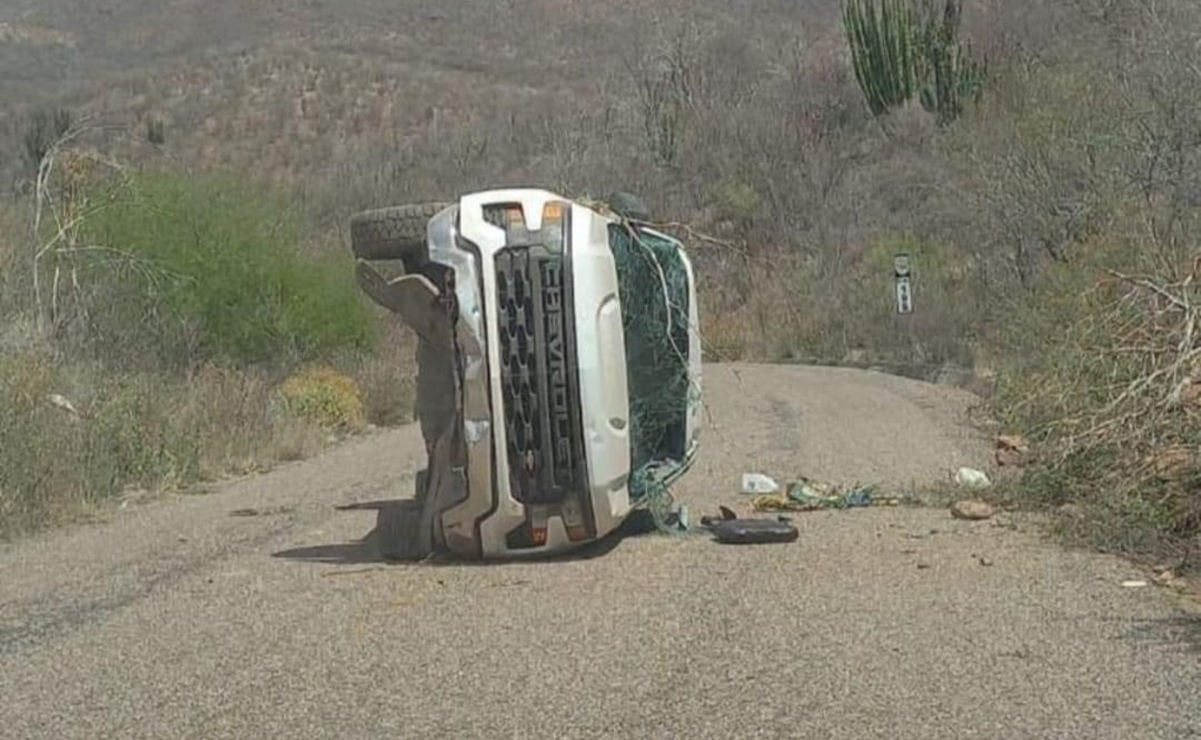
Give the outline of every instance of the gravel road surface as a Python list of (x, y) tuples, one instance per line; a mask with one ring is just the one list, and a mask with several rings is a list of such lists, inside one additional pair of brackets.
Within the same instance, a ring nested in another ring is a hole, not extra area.
[[(362, 437), (315, 459), (235, 482), (204, 495), (173, 496), (115, 511), (107, 522), (69, 529), (0, 547), (0, 733), (2, 738), (785, 738), (1078, 738), (1082, 740), (1201, 737), (1201, 658), (1196, 626), (1163, 589), (1120, 586), (1145, 574), (1122, 560), (1057, 547), (1011, 516), (977, 524), (954, 520), (942, 509), (884, 508), (797, 516), (801, 539), (792, 545), (740, 548), (717, 545), (703, 537), (632, 536), (570, 560), (504, 565), (385, 565), (377, 560), (370, 536), (374, 513), (335, 511), (335, 506), (394, 497), (410, 490), (422, 453), (417, 429), (405, 428)], [(960, 465), (986, 463), (989, 445), (968, 423), (971, 395), (868, 371), (799, 367), (723, 366), (706, 370), (710, 423), (699, 465), (679, 487), (695, 513), (744, 502), (736, 490), (742, 471), (904, 487), (945, 477)]]

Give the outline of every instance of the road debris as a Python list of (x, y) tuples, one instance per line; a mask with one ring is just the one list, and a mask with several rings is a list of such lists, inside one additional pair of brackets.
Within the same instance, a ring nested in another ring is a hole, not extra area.
[(766, 495), (778, 493), (781, 489), (780, 485), (773, 479), (766, 475), (759, 473), (744, 473), (742, 476), (742, 491), (744, 495)]
[(712, 533), (717, 541), (727, 544), (761, 544), (788, 543), (796, 541), (800, 532), (784, 517), (773, 519), (740, 519), (732, 510), (720, 506), (721, 518), (717, 519), (709, 517), (702, 518), (701, 524)]
[(950, 510), (953, 517), (957, 519), (976, 521), (986, 520), (992, 518), (996, 512), (994, 508), (989, 504), (985, 502), (977, 500), (965, 500), (956, 502), (952, 505)]
[(991, 485), (991, 481), (987, 474), (982, 471), (973, 468), (963, 467), (957, 471), (955, 478), (955, 483), (961, 487), (977, 490), (988, 489)]
[(1124, 588), (1134, 589), (1147, 587), (1150, 584), (1144, 580), (1126, 580), (1120, 585)]
[(837, 510), (875, 506), (897, 506), (902, 500), (898, 497), (877, 495), (871, 487), (853, 486), (843, 490), (828, 484), (818, 483), (805, 478), (789, 483), (785, 491), (758, 496), (752, 500), (752, 507), (757, 511), (784, 511), (803, 512), (830, 509)]

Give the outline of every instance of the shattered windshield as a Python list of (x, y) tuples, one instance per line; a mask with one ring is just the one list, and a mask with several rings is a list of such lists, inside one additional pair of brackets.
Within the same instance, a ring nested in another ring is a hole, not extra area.
[(615, 225), (610, 227), (610, 244), (616, 264), (624, 327), (631, 423), (631, 448), (632, 466), (636, 471), (654, 463), (682, 461), (687, 452), (685, 448), (687, 407), (690, 389), (688, 370), (689, 334), (688, 272), (677, 243), (649, 230)]

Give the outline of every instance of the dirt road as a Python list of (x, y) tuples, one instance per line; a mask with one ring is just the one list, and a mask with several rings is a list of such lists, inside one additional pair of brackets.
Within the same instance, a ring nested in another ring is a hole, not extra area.
[[(538, 564), (387, 566), (377, 562), (370, 542), (357, 542), (373, 527), (374, 514), (335, 512), (335, 505), (374, 500), (410, 490), (421, 450), (416, 429), (401, 429), (354, 441), (322, 457), (228, 485), (209, 495), (174, 497), (120, 511), (109, 521), (0, 548), (0, 732), (2, 738), (767, 738), (1201, 738), (1201, 655), (1165, 591), (1120, 587), (1139, 571), (1119, 560), (1060, 549), (1017, 527), (957, 522), (938, 510), (878, 509), (801, 516), (798, 544), (755, 548), (725, 548), (700, 537), (631, 537), (588, 558)], [(849, 370), (747, 366), (709, 368), (706, 389), (713, 417), (701, 463), (681, 487), (695, 510), (738, 501), (737, 480), (742, 470), (907, 485), (987, 458), (987, 447), (965, 422), (970, 396), (897, 378)]]

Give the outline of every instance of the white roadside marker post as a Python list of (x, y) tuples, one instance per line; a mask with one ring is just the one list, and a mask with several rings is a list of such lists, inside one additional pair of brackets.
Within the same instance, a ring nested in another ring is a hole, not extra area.
[(910, 274), (911, 272), (910, 259), (908, 254), (902, 253), (894, 256), (894, 269), (895, 291), (898, 314), (906, 315), (912, 313), (914, 308)]

